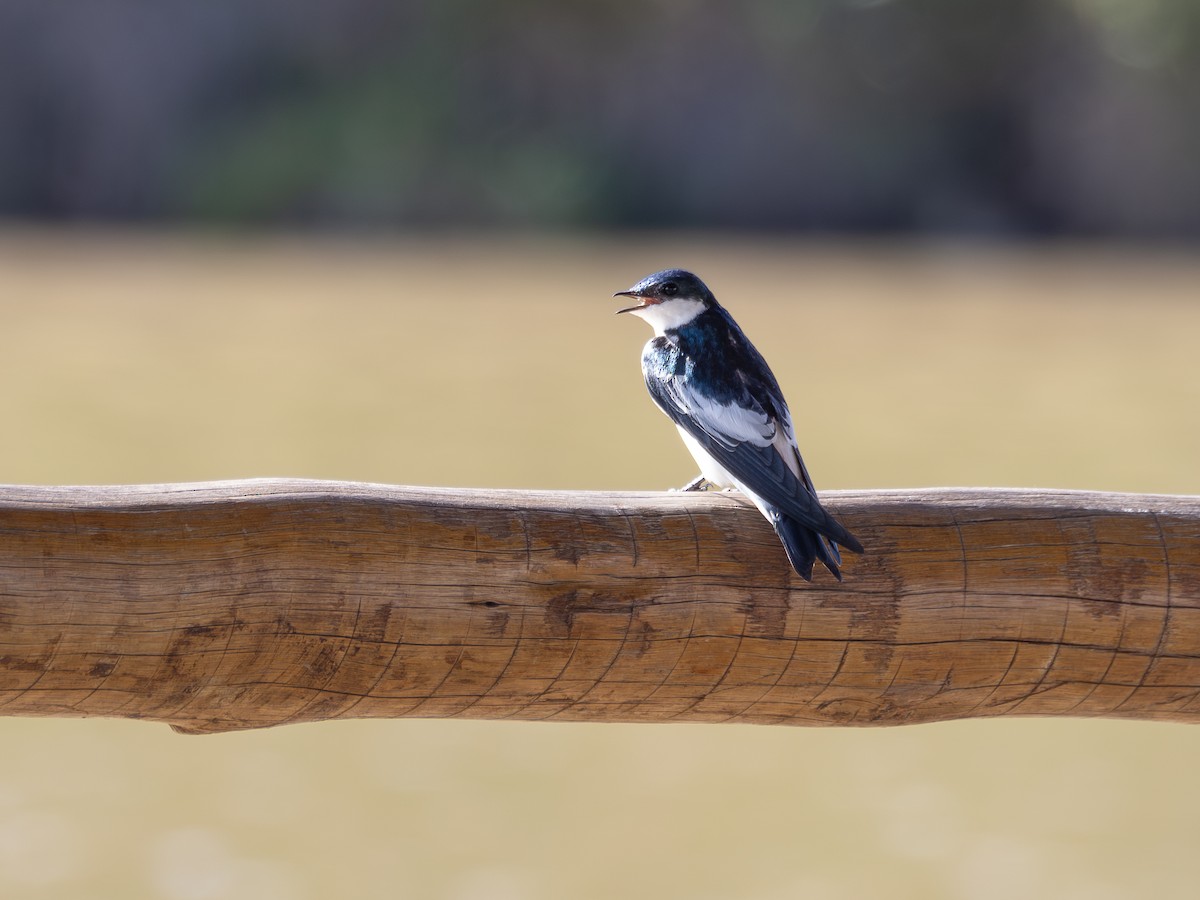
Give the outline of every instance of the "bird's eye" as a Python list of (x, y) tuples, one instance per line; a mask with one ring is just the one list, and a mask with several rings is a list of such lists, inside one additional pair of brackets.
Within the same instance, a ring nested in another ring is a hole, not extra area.
[(671, 296), (678, 294), (679, 290), (678, 285), (673, 282), (666, 282), (660, 286), (660, 293), (664, 295)]

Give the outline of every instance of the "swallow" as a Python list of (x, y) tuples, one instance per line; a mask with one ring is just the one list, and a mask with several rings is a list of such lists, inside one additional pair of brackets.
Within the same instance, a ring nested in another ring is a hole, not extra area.
[(651, 274), (630, 288), (613, 295), (635, 299), (637, 304), (617, 311), (637, 316), (654, 328), (654, 336), (645, 346), (642, 358), (643, 376), (652, 399), (676, 426), (702, 474), (681, 490), (704, 490), (708, 485), (737, 490), (753, 501), (779, 537), (792, 568), (809, 582), (817, 559), (841, 582), (841, 547), (862, 554), (862, 544), (822, 507), (797, 446), (792, 418), (777, 381), (767, 363), (709, 289), (695, 274), (675, 268)]

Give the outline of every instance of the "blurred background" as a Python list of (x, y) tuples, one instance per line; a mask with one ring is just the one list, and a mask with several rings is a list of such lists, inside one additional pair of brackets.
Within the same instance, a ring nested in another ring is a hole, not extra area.
[(886, 233), (913, 231), (959, 234), (1195, 237), (1200, 221), (1200, 7), (1191, 0), (754, 0), (737, 4), (665, 0), (646, 3), (454, 0), (444, 3), (294, 0), (215, 2), (108, 0), (68, 10), (34, 0), (5, 0), (0, 16), (0, 213), (41, 219), (310, 226), (707, 227)]
[[(1189, 0), (870, 0), (441, 3), (281, 0), (48, 3), (2, 0), (0, 37), (0, 482), (56, 484), (185, 481), (274, 475), (455, 486), (656, 490), (688, 481), (695, 467), (640, 383), (641, 322), (613, 318), (611, 293), (668, 264), (698, 270), (766, 355), (790, 399), (807, 462), (821, 489), (971, 484), (1197, 493), (1200, 287), (1200, 7)], [(1056, 720), (971, 722), (877, 730), (412, 721), (331, 723), (195, 739), (142, 722), (0, 719), (0, 897), (194, 900), (645, 898), (782, 900), (1194, 897), (1200, 812), (1200, 730), (1162, 724)]]

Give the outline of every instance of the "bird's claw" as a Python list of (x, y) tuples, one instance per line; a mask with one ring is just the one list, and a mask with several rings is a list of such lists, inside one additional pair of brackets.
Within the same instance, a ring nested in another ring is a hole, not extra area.
[(669, 490), (672, 492), (683, 492), (706, 491), (709, 483), (702, 474), (682, 487), (677, 489), (673, 488)]

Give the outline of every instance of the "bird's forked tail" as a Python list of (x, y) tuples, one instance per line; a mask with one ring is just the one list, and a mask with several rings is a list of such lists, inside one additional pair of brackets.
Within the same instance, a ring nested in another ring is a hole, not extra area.
[[(815, 561), (819, 559), (838, 581), (843, 581), (840, 570), (841, 558), (838, 544), (777, 510), (768, 518), (781, 542), (792, 566), (798, 574), (807, 581), (811, 581)], [(843, 535), (850, 539), (845, 545), (856, 552), (862, 552), (861, 544), (842, 528)]]

